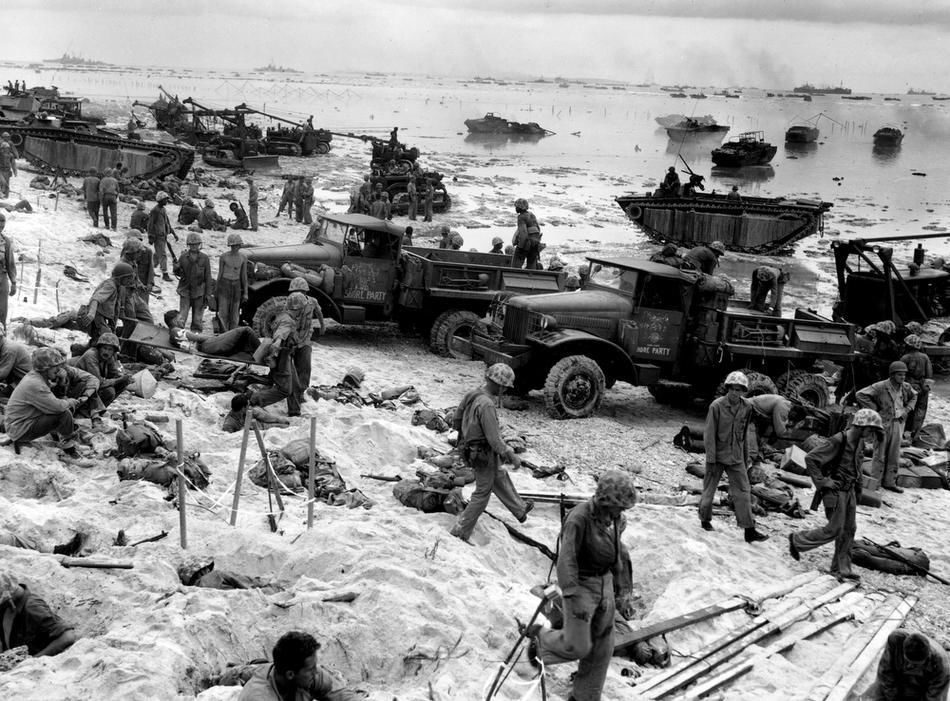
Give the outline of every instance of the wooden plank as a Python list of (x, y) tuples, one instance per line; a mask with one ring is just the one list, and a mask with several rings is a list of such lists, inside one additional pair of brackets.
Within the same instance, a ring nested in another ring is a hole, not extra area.
[(102, 557), (63, 557), (60, 563), (63, 567), (80, 568), (111, 569), (133, 569), (133, 562), (130, 560), (124, 560)]
[(884, 623), (862, 652), (849, 668), (840, 681), (827, 696), (825, 701), (846, 701), (850, 696), (854, 688), (867, 669), (872, 665), (885, 646), (889, 635), (903, 623), (907, 615), (919, 599), (915, 596), (910, 594), (897, 607), (894, 612)]

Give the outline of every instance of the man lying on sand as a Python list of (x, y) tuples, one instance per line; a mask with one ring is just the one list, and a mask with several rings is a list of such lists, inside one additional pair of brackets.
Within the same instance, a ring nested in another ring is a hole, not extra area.
[(45, 601), (31, 592), (26, 585), (19, 583), (9, 574), (0, 572), (0, 652), (6, 652), (25, 645), (31, 656), (43, 656), (56, 655), (71, 646), (77, 639), (72, 626), (66, 622), (53, 612)]

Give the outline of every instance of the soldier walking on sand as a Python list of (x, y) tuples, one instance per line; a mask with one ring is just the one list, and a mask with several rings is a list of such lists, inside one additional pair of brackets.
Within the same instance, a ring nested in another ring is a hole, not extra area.
[(860, 579), (852, 570), (851, 549), (856, 531), (856, 507), (862, 486), (862, 468), (865, 439), (873, 436), (880, 440), (884, 435), (881, 417), (877, 412), (867, 408), (857, 411), (849, 428), (832, 436), (808, 453), (805, 459), (808, 472), (817, 489), (815, 501), (823, 501), (828, 522), (822, 527), (789, 534), (789, 553), (796, 560), (800, 560), (800, 553), (834, 541), (835, 545), (830, 572), (840, 578)]
[(728, 475), (729, 491), (739, 527), (744, 529), (745, 540), (749, 543), (767, 540), (768, 536), (757, 531), (751, 509), (751, 490), (747, 472), (748, 452), (747, 430), (753, 409), (744, 396), (748, 389), (748, 379), (742, 372), (734, 371), (727, 376), (724, 383), (726, 394), (710, 403), (704, 430), (706, 465), (702, 494), (698, 510), (702, 528), (707, 531), (714, 531), (711, 521), (713, 500), (723, 472)]
[(514, 487), (508, 474), (501, 466), (503, 462), (510, 463), (516, 468), (521, 465), (521, 460), (511, 447), (506, 444), (501, 436), (495, 403), (505, 388), (514, 387), (515, 374), (511, 367), (503, 363), (496, 363), (487, 369), (484, 386), (466, 394), (455, 411), (453, 428), (458, 431), (458, 445), (467, 464), (474, 468), (476, 488), (467, 506), (450, 532), (454, 536), (470, 544), (470, 537), (492, 494), (496, 495), (521, 524), (526, 521), (527, 515), (533, 507), (533, 502), (522, 500)]
[(893, 361), (889, 367), (889, 378), (872, 384), (858, 391), (855, 396), (858, 406), (878, 411), (882, 421), (884, 434), (874, 454), (872, 465), (872, 476), (882, 479), (882, 488), (899, 493), (904, 489), (896, 484), (900, 451), (900, 447), (906, 418), (915, 410), (917, 394), (905, 380), (908, 367), (903, 361)]
[(530, 270), (536, 269), (541, 250), (541, 231), (535, 215), (529, 209), (528, 201), (519, 197), (513, 204), (517, 213), (517, 228), (512, 243), (515, 247), (515, 251), (512, 262), (512, 267), (519, 268), (525, 267)]
[(6, 222), (6, 216), (0, 211), (0, 324), (6, 325), (10, 297), (16, 295), (17, 288), (16, 283), (17, 270), (15, 261), (13, 240), (4, 233)]
[(90, 168), (87, 176), (83, 182), (82, 189), (86, 208), (94, 227), (98, 227), (99, 223), (100, 199), (99, 189), (100, 181), (96, 169)]
[(258, 188), (253, 178), (249, 176), (245, 179), (248, 185), (248, 213), (250, 225), (250, 230), (255, 232), (258, 231), (258, 221), (259, 195)]
[(117, 206), (119, 187), (118, 182), (112, 170), (108, 169), (104, 173), (99, 183), (99, 195), (100, 203), (103, 219), (104, 227), (108, 229), (111, 228), (114, 232), (117, 228)]
[(236, 328), (239, 322), (241, 305), (248, 300), (248, 257), (240, 250), (244, 243), (239, 234), (233, 233), (227, 237), (227, 244), (230, 250), (220, 256), (218, 277), (216, 283), (217, 317), (220, 328), (219, 333)]
[(417, 216), (418, 200), (418, 191), (414, 176), (411, 175), (407, 183), (407, 193), (409, 201), (408, 216), (409, 220), (416, 220)]
[(162, 272), (162, 279), (166, 281), (173, 281), (168, 272), (168, 235), (173, 236), (177, 241), (178, 237), (171, 225), (166, 210), (166, 205), (169, 198), (168, 194), (164, 192), (158, 192), (156, 196), (156, 204), (149, 213), (147, 229), (148, 243), (154, 246), (155, 264)]

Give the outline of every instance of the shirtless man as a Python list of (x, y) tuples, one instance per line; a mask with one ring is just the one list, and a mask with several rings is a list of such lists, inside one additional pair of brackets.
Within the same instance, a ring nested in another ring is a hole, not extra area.
[(227, 242), (230, 250), (219, 257), (219, 269), (216, 285), (217, 317), (222, 331), (227, 331), (237, 328), (239, 321), (241, 304), (248, 301), (248, 258), (240, 249), (244, 245), (240, 234), (233, 233), (228, 235)]

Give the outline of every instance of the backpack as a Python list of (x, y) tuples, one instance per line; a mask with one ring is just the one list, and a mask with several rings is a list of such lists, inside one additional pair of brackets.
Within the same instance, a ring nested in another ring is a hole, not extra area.
[(159, 431), (149, 424), (135, 423), (118, 430), (116, 434), (116, 442), (117, 448), (116, 457), (120, 459), (124, 457), (135, 457), (144, 453), (153, 453), (157, 447), (164, 446), (164, 440)]
[[(896, 558), (887, 552), (883, 548), (864, 539), (857, 539), (851, 547), (851, 556), (854, 564), (863, 567), (893, 574), (911, 575), (922, 574), (916, 568)], [(892, 551), (921, 568), (930, 570), (930, 560), (926, 553), (920, 548), (903, 548), (896, 540), (886, 545), (887, 549)]]

